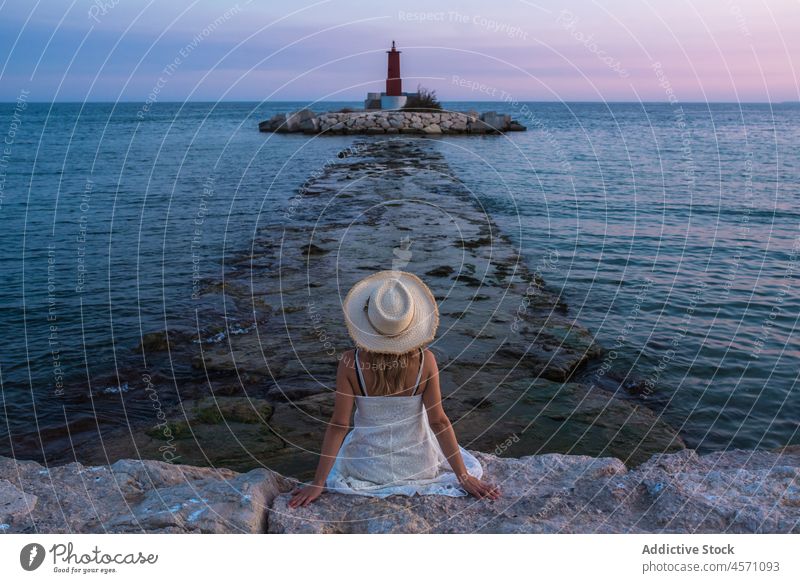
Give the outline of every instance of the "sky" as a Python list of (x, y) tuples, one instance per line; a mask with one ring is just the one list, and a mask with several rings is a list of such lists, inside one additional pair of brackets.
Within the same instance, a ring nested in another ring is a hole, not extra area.
[(397, 2), (350, 0), (286, 1), (262, 0), (0, 0), (0, 101), (13, 101), (25, 94), (27, 101), (206, 101), (229, 100), (362, 100), (368, 91), (383, 91), (386, 74), (386, 51), (394, 39), (400, 51), (404, 91), (413, 91), (420, 85), (434, 90), (441, 100), (595, 101), (776, 102), (800, 100), (800, 0), (543, 1), (515, 0), (405, 0)]

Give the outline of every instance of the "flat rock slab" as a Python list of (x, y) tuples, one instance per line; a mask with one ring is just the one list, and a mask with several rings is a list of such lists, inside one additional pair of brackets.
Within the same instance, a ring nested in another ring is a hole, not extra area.
[(276, 495), (291, 488), (291, 481), (266, 469), (258, 469), (242, 474), (226, 469), (201, 468), (158, 461), (123, 459), (111, 465), (87, 466), (75, 463), (49, 468), (30, 461), (18, 461), (0, 456), (0, 516), (4, 532), (29, 533), (126, 533), (149, 532), (176, 533), (256, 533), (265, 531), (268, 507)]
[(307, 508), (288, 509), (289, 494), (276, 497), (270, 512), (269, 532), (276, 533), (635, 533), (800, 533), (800, 447), (794, 446), (779, 452), (737, 450), (699, 457), (693, 450), (657, 455), (631, 471), (619, 459), (549, 454), (507, 459), (473, 451), (485, 468), (487, 477), (502, 488), (503, 496), (496, 501), (482, 501), (469, 497), (420, 496), (415, 497), (393, 496), (383, 499), (327, 493)]
[(485, 469), (485, 477), (501, 487), (502, 498), (487, 502), (467, 496), (392, 496), (385, 499), (326, 493), (307, 508), (289, 509), (290, 492), (297, 482), (261, 468), (243, 474), (227, 469), (201, 468), (155, 461), (121, 460), (111, 465), (85, 466), (75, 463), (46, 469), (37, 463), (0, 458), (0, 530), (19, 533), (116, 532), (208, 533), (590, 533), (800, 533), (800, 446), (789, 446), (780, 450), (737, 450), (700, 456), (688, 448), (674, 454), (657, 454), (632, 470), (616, 458), (551, 453), (511, 459), (473, 451)]

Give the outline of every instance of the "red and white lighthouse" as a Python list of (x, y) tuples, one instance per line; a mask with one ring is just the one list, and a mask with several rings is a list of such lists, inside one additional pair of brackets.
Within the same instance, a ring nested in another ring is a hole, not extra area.
[(402, 80), (400, 74), (400, 51), (396, 50), (395, 41), (392, 41), (391, 50), (386, 51), (388, 56), (387, 60), (388, 62), (386, 84), (386, 90), (382, 93), (372, 92), (368, 93), (365, 102), (365, 110), (380, 109), (401, 109), (406, 103), (409, 98), (417, 95), (416, 93), (412, 94), (402, 92)]
[(402, 80), (400, 76), (400, 51), (396, 50), (395, 41), (392, 41), (392, 46), (390, 51), (387, 51), (388, 57), (388, 70), (386, 82), (386, 90), (385, 95), (390, 96), (398, 96), (402, 95)]

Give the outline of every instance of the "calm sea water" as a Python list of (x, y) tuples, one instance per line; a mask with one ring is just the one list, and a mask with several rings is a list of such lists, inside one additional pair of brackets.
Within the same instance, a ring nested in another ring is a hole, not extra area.
[[(499, 224), (517, 240), (530, 262), (553, 288), (560, 289), (578, 321), (590, 328), (611, 352), (589, 371), (588, 381), (610, 378), (638, 387), (635, 396), (681, 430), (690, 446), (705, 450), (739, 447), (766, 447), (798, 442), (800, 351), (798, 257), (800, 250), (800, 106), (788, 105), (458, 103), (448, 108), (507, 111), (530, 130), (498, 137), (446, 137), (437, 142), (458, 175)], [(302, 182), (354, 140), (350, 137), (267, 136), (256, 131), (257, 122), (303, 103), (154, 104), (148, 111), (138, 104), (0, 104), (0, 218), (1, 326), (2, 439), (61, 422), (72, 406), (65, 396), (119, 387), (94, 385), (118, 368), (120, 356), (135, 347), (142, 333), (162, 329), (172, 314), (192, 312), (191, 292), (197, 277), (218, 277), (222, 257), (248, 248), (261, 215), (280, 211)], [(318, 111), (357, 103), (318, 104)]]

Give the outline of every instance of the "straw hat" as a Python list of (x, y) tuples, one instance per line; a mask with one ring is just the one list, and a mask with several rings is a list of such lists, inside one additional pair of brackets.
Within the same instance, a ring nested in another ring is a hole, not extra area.
[(432, 293), (425, 283), (414, 274), (396, 270), (387, 270), (375, 273), (357, 282), (348, 293), (343, 303), (343, 309), (349, 334), (359, 348), (374, 352), (394, 354), (404, 354), (432, 341), (439, 324), (438, 306)]

